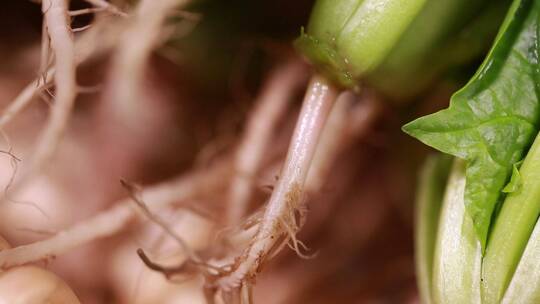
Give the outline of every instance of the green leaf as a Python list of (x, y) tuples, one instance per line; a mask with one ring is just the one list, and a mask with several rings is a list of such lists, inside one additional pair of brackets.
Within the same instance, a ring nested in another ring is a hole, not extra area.
[(522, 184), (522, 180), (521, 175), (519, 171), (518, 165), (513, 165), (512, 174), (510, 180), (502, 190), (502, 192), (507, 193), (511, 193), (516, 192), (520, 189)]
[(432, 303), (432, 276), (433, 258), (440, 212), (450, 168), (452, 158), (445, 155), (437, 155), (428, 158), (423, 166), (420, 177), (417, 193), (415, 221), (415, 261), (418, 287), (422, 304), (427, 304)]
[(484, 249), (493, 212), (502, 195), (502, 190), (510, 177), (513, 165), (521, 160), (537, 134), (540, 117), (539, 110), (540, 76), (538, 58), (538, 20), (540, 9), (540, 1), (524, 0), (515, 0), (504, 22), (493, 47), (479, 70), (466, 86), (452, 97), (449, 108), (418, 119), (404, 126), (402, 130), (426, 144), (444, 152), (466, 160), (466, 177), (465, 202), (467, 211), (473, 222), (476, 233)]

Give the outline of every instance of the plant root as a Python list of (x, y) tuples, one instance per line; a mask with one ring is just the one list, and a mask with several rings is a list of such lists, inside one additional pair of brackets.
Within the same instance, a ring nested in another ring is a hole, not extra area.
[[(85, 221), (79, 223), (47, 239), (0, 252), (0, 269), (4, 269), (51, 258), (62, 254), (76, 247), (95, 240), (113, 235), (125, 228), (132, 219), (136, 218), (137, 213), (133, 207), (132, 198), (127, 198), (118, 202), (110, 209), (102, 212)], [(139, 196), (146, 201), (152, 202), (151, 210), (158, 210), (184, 202), (196, 196), (200, 191), (204, 191), (221, 183), (229, 167), (228, 162), (222, 160), (211, 167), (202, 169), (170, 181), (147, 188), (140, 192)]]
[(123, 17), (127, 17), (128, 15), (124, 12), (114, 5), (104, 0), (86, 0), (86, 1), (98, 9), (105, 10), (113, 14)]
[(105, 11), (105, 9), (104, 8), (96, 7), (94, 8), (90, 8), (75, 10), (69, 11), (69, 16), (72, 17), (76, 17), (78, 16), (90, 14), (94, 14)]
[(203, 260), (194, 252), (193, 252), (183, 239), (172, 230), (167, 223), (166, 223), (158, 216), (154, 214), (149, 210), (147, 206), (138, 196), (137, 191), (135, 186), (121, 179), (122, 186), (128, 191), (129, 195), (146, 217), (159, 226), (181, 246), (184, 253), (186, 253), (190, 260), (197, 262), (201, 262)]
[[(45, 22), (44, 22), (50, 41), (50, 47), (55, 58), (55, 66), (56, 72), (54, 76), (55, 92), (55, 102), (52, 108), (49, 120), (35, 149), (35, 152), (30, 161), (30, 168), (18, 183), (14, 184), (15, 191), (26, 182), (27, 182), (30, 176), (34, 176), (39, 173), (46, 162), (51, 158), (60, 142), (71, 113), (77, 93), (76, 77), (75, 52), (74, 42), (69, 23), (68, 8), (67, 0), (43, 0), (42, 5), (42, 11), (44, 15)], [(45, 68), (48, 62), (48, 43), (42, 57), (42, 67)]]
[(296, 234), (299, 225), (296, 224), (295, 213), (301, 206), (304, 186), (320, 135), (334, 103), (338, 91), (324, 79), (319, 76), (314, 76), (308, 88), (301, 112), (298, 120), (280, 178), (270, 198), (256, 235), (248, 247), (241, 256), (237, 258), (232, 271), (227, 275), (217, 279), (215, 284), (225, 292), (230, 292), (241, 287), (243, 283), (250, 280), (259, 272), (261, 267), (279, 239), (285, 235), (289, 238)]
[(47, 72), (51, 64), (52, 59), (51, 54), (50, 38), (47, 27), (47, 22), (44, 17), (42, 24), (42, 36), (41, 47), (40, 62), (39, 73), (44, 84), (48, 82), (46, 80), (47, 78)]
[(320, 193), (324, 184), (328, 179), (329, 173), (336, 159), (343, 150), (350, 146), (352, 142), (360, 137), (368, 131), (371, 124), (377, 118), (380, 111), (379, 103), (375, 96), (372, 96), (368, 93), (360, 98), (353, 93), (348, 91), (342, 93), (338, 98), (321, 136), (308, 176), (306, 183), (306, 191), (309, 193)]
[(140, 118), (133, 122), (133, 117), (142, 117), (136, 113), (146, 112), (141, 104), (141, 85), (148, 61), (153, 51), (164, 39), (162, 31), (166, 20), (175, 9), (188, 4), (189, 0), (141, 0), (136, 9), (125, 30), (119, 35), (117, 48), (113, 56), (110, 76), (111, 82), (115, 84), (109, 88), (106, 99), (113, 101), (112, 110), (113, 115), (117, 115), (124, 124), (135, 127), (140, 125)]
[[(119, 25), (107, 20), (100, 20), (89, 30), (76, 39), (75, 44), (75, 64), (76, 66), (86, 61), (91, 58), (111, 49), (116, 43), (116, 35)], [(32, 102), (37, 95), (50, 87), (56, 72), (55, 67), (49, 67), (43, 71), (43, 63), (48, 56), (44, 50), (49, 48), (42, 47), (41, 64), (39, 75), (36, 79), (26, 86), (13, 101), (9, 104), (0, 117), (0, 130), (8, 124), (23, 110)], [(43, 42), (49, 43), (48, 34), (47, 39), (43, 38)]]
[[(55, 100), (48, 103), (51, 107), (51, 114), (39, 141), (36, 146), (34, 154), (30, 156), (28, 166), (19, 178), (10, 183), (11, 194), (16, 194), (33, 178), (39, 175), (44, 165), (53, 155), (60, 142), (72, 111), (76, 96), (80, 89), (75, 80), (75, 72), (77, 65), (112, 48), (115, 43), (115, 34), (120, 26), (109, 20), (98, 20), (93, 28), (79, 37), (75, 43), (69, 24), (69, 15), (67, 4), (64, 0), (47, 0), (42, 3), (42, 9), (45, 16), (43, 28), (44, 35), (41, 56), (40, 74), (37, 79), (30, 83), (4, 111), (0, 119), (0, 129), (13, 120), (34, 98), (45, 90)], [(54, 80), (55, 90), (54, 96), (50, 93), (49, 88)], [(55, 64), (51, 68), (50, 63), (51, 54), (55, 59)]]
[[(42, 0), (42, 11), (44, 15), (43, 30), (44, 37), (42, 38), (41, 67), (42, 78), (38, 78), (37, 87), (42, 82), (47, 83), (48, 77), (47, 70), (52, 52), (55, 58), (55, 66), (56, 72), (53, 77), (55, 86), (55, 102), (52, 106), (50, 117), (30, 159), (27, 169), (19, 180), (10, 182), (11, 191), (16, 192), (33, 178), (39, 175), (47, 161), (51, 158), (60, 142), (69, 118), (77, 94), (76, 89), (76, 77), (75, 50), (73, 38), (69, 25), (68, 4), (67, 0)], [(30, 96), (29, 92), (23, 92), (25, 98)], [(22, 105), (17, 103), (18, 107), (14, 109), (20, 109)]]
[(252, 183), (253, 179), (260, 167), (262, 159), (273, 134), (274, 128), (286, 111), (288, 103), (297, 88), (305, 81), (303, 76), (305, 73), (302, 65), (295, 61), (292, 61), (276, 69), (269, 77), (264, 87), (260, 96), (255, 102), (255, 107), (245, 127), (245, 133), (235, 154), (234, 167), (235, 174), (232, 181), (229, 189), (228, 206), (228, 224), (233, 225), (239, 223), (241, 219), (245, 214), (248, 209), (251, 193), (253, 187)]

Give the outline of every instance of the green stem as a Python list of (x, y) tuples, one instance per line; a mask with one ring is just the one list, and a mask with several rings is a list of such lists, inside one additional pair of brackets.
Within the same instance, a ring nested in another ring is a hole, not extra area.
[[(483, 281), (482, 286), (482, 299), (484, 304), (499, 303), (510, 281), (535, 225), (540, 212), (540, 136), (537, 136), (519, 171), (521, 176), (522, 184), (518, 190), (508, 195), (496, 220), (488, 242), (482, 268)], [(536, 289), (536, 284), (530, 287)]]
[(530, 238), (512, 279), (501, 303), (504, 304), (511, 304), (515, 303), (530, 304), (540, 303), (540, 255), (540, 224), (537, 222), (536, 226)]

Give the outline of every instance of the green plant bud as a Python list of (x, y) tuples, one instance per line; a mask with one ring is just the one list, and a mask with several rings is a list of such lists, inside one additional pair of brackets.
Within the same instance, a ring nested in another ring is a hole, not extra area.
[(457, 69), (473, 62), (487, 52), (502, 22), (510, 4), (508, 0), (439, 0), (427, 2), (422, 10), (402, 36), (396, 45), (379, 67), (367, 76), (366, 82), (395, 99), (405, 99), (414, 96), (420, 92), (429, 89), (433, 82), (450, 70)]
[(315, 5), (306, 32), (302, 32), (296, 43), (297, 48), (316, 65), (319, 70), (343, 86), (349, 88), (355, 87), (360, 76), (376, 68), (392, 49), (403, 33), (421, 10), (426, 0), (409, 0), (405, 1), (383, 0), (318, 0)]
[(441, 74), (450, 68), (467, 64), (485, 52), (491, 43), (510, 3), (510, 0), (419, 0), (399, 1), (377, 0), (318, 0), (314, 6), (307, 30), (302, 29), (301, 37), (296, 40), (296, 48), (313, 63), (319, 71), (345, 88), (356, 88), (361, 78), (387, 95), (398, 99), (413, 96), (428, 86)]

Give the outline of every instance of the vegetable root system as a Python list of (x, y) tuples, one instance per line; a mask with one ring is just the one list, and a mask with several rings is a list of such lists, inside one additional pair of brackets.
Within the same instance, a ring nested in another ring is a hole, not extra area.
[[(157, 0), (124, 1), (83, 0), (41, 0), (39, 5), (30, 1), (7, 5), (4, 10), (18, 12), (5, 36), (7, 48), (1, 47), (0, 90), (0, 128), (2, 133), (0, 186), (5, 187), (0, 204), (0, 301), (14, 301), (11, 286), (35, 290), (24, 303), (38, 303), (50, 295), (52, 303), (340, 303), (380, 301), (406, 303), (417, 301), (412, 252), (412, 200), (417, 166), (425, 155), (399, 132), (399, 126), (410, 117), (390, 96), (379, 91), (368, 79), (349, 88), (318, 67), (310, 67), (290, 43), (307, 21), (310, 2), (265, 1), (256, 4), (241, 0), (227, 8), (219, 1)], [(420, 94), (416, 103), (430, 108), (434, 99), (447, 98), (453, 87), (437, 85), (431, 94)], [(409, 25), (423, 1), (417, 1), (399, 25)], [(402, 33), (401, 29), (385, 39), (385, 56)], [(375, 58), (368, 70), (373, 70), (384, 58)], [(283, 23), (266, 27), (270, 20), (290, 20)], [(43, 280), (42, 289), (32, 287), (36, 280)], [(61, 288), (52, 292), (47, 284), (58, 284)], [(279, 13), (275, 6), (286, 6), (289, 10)]]

